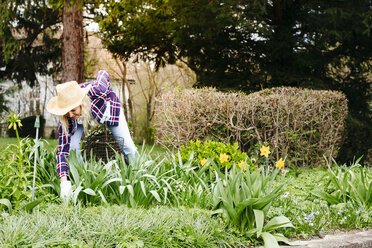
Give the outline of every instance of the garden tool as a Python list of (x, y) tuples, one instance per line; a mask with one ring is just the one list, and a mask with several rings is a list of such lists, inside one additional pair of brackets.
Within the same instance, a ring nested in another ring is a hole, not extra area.
[(32, 196), (32, 203), (34, 200), (35, 182), (36, 178), (36, 170), (37, 162), (38, 144), (38, 138), (40, 125), (40, 121), (39, 116), (36, 116), (36, 118), (34, 126), (36, 129), (35, 149), (34, 160), (34, 170), (33, 179)]

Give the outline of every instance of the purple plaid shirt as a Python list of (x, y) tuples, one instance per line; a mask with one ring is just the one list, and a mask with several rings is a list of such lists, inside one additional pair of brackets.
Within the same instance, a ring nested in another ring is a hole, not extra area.
[[(120, 105), (120, 101), (116, 95), (112, 90), (110, 86), (110, 82), (108, 72), (102, 70), (98, 72), (98, 73), (95, 81), (92, 81), (80, 84), (80, 88), (84, 88), (91, 83), (92, 86), (88, 93), (88, 95), (91, 101), (91, 112), (94, 118), (100, 123), (107, 106), (107, 102), (110, 102), (110, 118), (104, 122), (108, 125), (118, 126), (119, 122)], [(56, 157), (57, 161), (57, 171), (60, 178), (64, 176), (68, 176), (68, 166), (67, 161), (69, 157), (70, 151), (71, 136), (74, 134), (77, 129), (77, 120), (75, 120), (68, 118), (69, 125), (67, 134), (63, 133), (62, 126), (60, 122), (59, 125), (58, 131), (59, 137), (59, 143)]]

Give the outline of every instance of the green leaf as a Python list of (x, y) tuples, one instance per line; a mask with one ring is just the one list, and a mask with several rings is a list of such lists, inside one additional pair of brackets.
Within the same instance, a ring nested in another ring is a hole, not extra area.
[(322, 191), (312, 191), (311, 193), (316, 196), (326, 201), (330, 204), (339, 204), (340, 202), (341, 201), (337, 198), (333, 196), (332, 195)]
[(168, 192), (168, 188), (166, 187), (163, 188), (164, 192), (164, 205), (166, 203)]
[(131, 196), (134, 197), (134, 193), (133, 186), (129, 184), (128, 186), (127, 184), (127, 188)]
[(103, 202), (107, 205), (108, 203), (105, 198), (104, 195), (101, 190), (98, 190), (98, 192)]
[(11, 202), (7, 199), (0, 199), (0, 204), (1, 204), (5, 205), (8, 209), (10, 214), (12, 214), (12, 207)]
[(293, 224), (291, 222), (287, 217), (283, 216), (277, 216), (272, 219), (265, 225), (264, 230), (265, 231), (269, 232), (270, 231), (277, 229), (277, 228), (290, 227), (294, 228)]
[(140, 185), (143, 193), (146, 198), (147, 196), (144, 182), (142, 181), (140, 181)]
[(102, 188), (106, 187), (107, 185), (113, 182), (122, 182), (122, 179), (120, 178), (113, 178), (105, 182), (102, 186)]
[(276, 239), (273, 235), (267, 232), (263, 232), (261, 235), (264, 241), (264, 248), (280, 248)]
[(76, 189), (73, 194), (73, 201), (75, 205), (77, 201), (77, 199), (80, 193), (83, 188), (80, 184)]
[(263, 211), (259, 210), (253, 209), (255, 217), (256, 226), (257, 230), (257, 239), (261, 234), (263, 229), (264, 219), (264, 215)]
[(119, 185), (119, 190), (120, 194), (123, 194), (125, 190), (126, 186), (121, 185), (120, 187)]
[(43, 201), (43, 199), (37, 199), (39, 200), (35, 200), (32, 202), (28, 203), (21, 208), (25, 209), (26, 211), (30, 211), (31, 210)]
[(96, 193), (94, 192), (95, 191), (90, 188), (87, 188), (83, 190), (83, 192), (89, 195), (96, 196)]
[(156, 191), (152, 190), (150, 192), (160, 204), (161, 200), (161, 199), (159, 195)]

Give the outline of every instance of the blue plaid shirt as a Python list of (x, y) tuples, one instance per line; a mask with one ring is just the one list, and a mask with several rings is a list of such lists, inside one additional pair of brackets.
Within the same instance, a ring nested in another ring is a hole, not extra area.
[[(79, 85), (82, 89), (91, 84), (92, 86), (88, 93), (88, 95), (91, 101), (91, 112), (93, 117), (100, 123), (106, 110), (107, 103), (110, 102), (110, 117), (104, 122), (108, 125), (118, 126), (119, 122), (120, 106), (120, 102), (118, 98), (115, 93), (111, 90), (109, 76), (107, 72), (101, 69), (98, 73), (95, 81), (87, 82)], [(56, 157), (57, 161), (57, 171), (60, 178), (64, 176), (68, 176), (68, 169), (69, 169), (67, 161), (69, 157), (70, 151), (71, 136), (74, 134), (77, 129), (77, 120), (75, 120), (68, 118), (69, 127), (68, 128), (68, 133), (63, 133), (62, 125), (59, 123), (58, 133), (59, 135), (59, 143)]]

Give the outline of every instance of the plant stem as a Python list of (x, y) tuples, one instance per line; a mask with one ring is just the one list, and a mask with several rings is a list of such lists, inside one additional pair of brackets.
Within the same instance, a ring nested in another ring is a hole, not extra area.
[(20, 138), (19, 136), (17, 127), (15, 125), (15, 130), (16, 134), (18, 147), (19, 153), (19, 167), (18, 184), (18, 191), (16, 196), (15, 211), (18, 209), (20, 196), (21, 194), (21, 187), (23, 172), (23, 151), (21, 145)]

